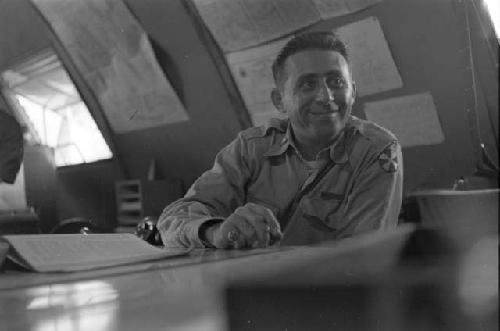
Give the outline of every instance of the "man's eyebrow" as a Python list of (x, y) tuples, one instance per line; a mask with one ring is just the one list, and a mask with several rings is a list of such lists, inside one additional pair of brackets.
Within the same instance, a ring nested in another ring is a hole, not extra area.
[(301, 80), (310, 78), (314, 78), (318, 76), (329, 76), (333, 75), (338, 76), (343, 76), (343, 72), (340, 70), (336, 69), (332, 69), (324, 73), (307, 73), (301, 74), (297, 80)]
[(321, 75), (317, 73), (303, 73), (305, 74), (301, 74), (298, 78), (297, 81), (299, 81), (311, 78), (316, 78), (316, 77)]
[(325, 75), (332, 75), (343, 76), (343, 72), (341, 70), (337, 69), (332, 69), (334, 70), (331, 70), (325, 73)]

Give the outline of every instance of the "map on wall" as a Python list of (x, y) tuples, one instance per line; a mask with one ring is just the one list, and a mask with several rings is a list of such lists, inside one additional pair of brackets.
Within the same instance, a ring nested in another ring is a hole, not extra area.
[(63, 0), (31, 0), (38, 8), (48, 21), (79, 71), (97, 98), (114, 132), (120, 133), (189, 120), (184, 107), (157, 62), (146, 34), (140, 25), (121, 0)]
[(224, 52), (231, 52), (258, 45), (281, 37), (297, 30), (313, 24), (323, 19), (349, 14), (364, 9), (381, 1), (382, 0), (193, 0), (193, 1), (205, 23)]

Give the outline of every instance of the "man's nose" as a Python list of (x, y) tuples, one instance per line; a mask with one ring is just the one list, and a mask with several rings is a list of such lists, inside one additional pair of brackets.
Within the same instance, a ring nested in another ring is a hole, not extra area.
[(325, 81), (322, 81), (319, 86), (319, 88), (316, 97), (316, 102), (329, 103), (333, 101), (334, 101), (334, 96), (331, 90), (328, 86)]

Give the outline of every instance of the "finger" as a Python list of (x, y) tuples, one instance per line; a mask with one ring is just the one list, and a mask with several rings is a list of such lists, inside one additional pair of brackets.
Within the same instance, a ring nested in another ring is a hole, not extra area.
[(240, 245), (238, 248), (251, 247), (252, 243), (257, 240), (257, 235), (254, 228), (241, 213), (242, 212), (236, 210), (234, 214), (230, 216), (230, 224), (235, 227), (235, 228), (240, 234), (239, 238), (242, 239), (238, 241)]
[(220, 227), (217, 231), (214, 244), (218, 248), (225, 248), (223, 249), (235, 248), (237, 249), (245, 246), (245, 238), (241, 234), (239, 229), (233, 223), (225, 221)]
[(270, 232), (273, 238), (279, 240), (283, 237), (280, 227), (280, 225), (277, 219), (272, 210), (262, 205), (257, 204), (253, 203), (247, 203), (246, 206), (256, 213), (257, 213), (263, 217), (268, 225), (270, 226)]
[(240, 230), (235, 227), (233, 231), (232, 229), (228, 234), (228, 239), (231, 243), (231, 247), (235, 249), (241, 249), (246, 247), (247, 243), (245, 237), (241, 234)]
[(241, 217), (245, 219), (250, 226), (253, 227), (256, 238), (258, 242), (258, 246), (262, 247), (266, 247), (269, 243), (268, 237), (269, 239), (270, 228), (263, 216), (255, 212), (248, 208), (241, 208), (236, 211)]

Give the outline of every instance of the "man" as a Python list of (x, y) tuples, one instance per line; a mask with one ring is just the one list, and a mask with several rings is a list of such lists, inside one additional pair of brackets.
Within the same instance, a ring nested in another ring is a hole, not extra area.
[(13, 184), (19, 171), (23, 155), (23, 137), (21, 127), (14, 117), (10, 115), (4, 110), (0, 109), (0, 183), (5, 182), (9, 184)]
[(296, 36), (284, 46), (272, 67), (276, 86), (270, 95), (277, 110), (288, 115), (289, 120), (272, 120), (265, 126), (251, 128), (240, 133), (234, 141), (217, 154), (213, 168), (202, 175), (192, 186), (185, 197), (168, 206), (160, 217), (158, 226), (165, 245), (228, 248), (263, 247), (281, 241), (281, 245), (297, 245), (314, 243), (324, 240), (340, 239), (371, 230), (386, 229), (396, 225), (402, 198), (402, 161), (400, 145), (394, 135), (373, 123), (350, 116), (356, 93), (345, 45), (334, 34), (327, 32), (313, 32)]

